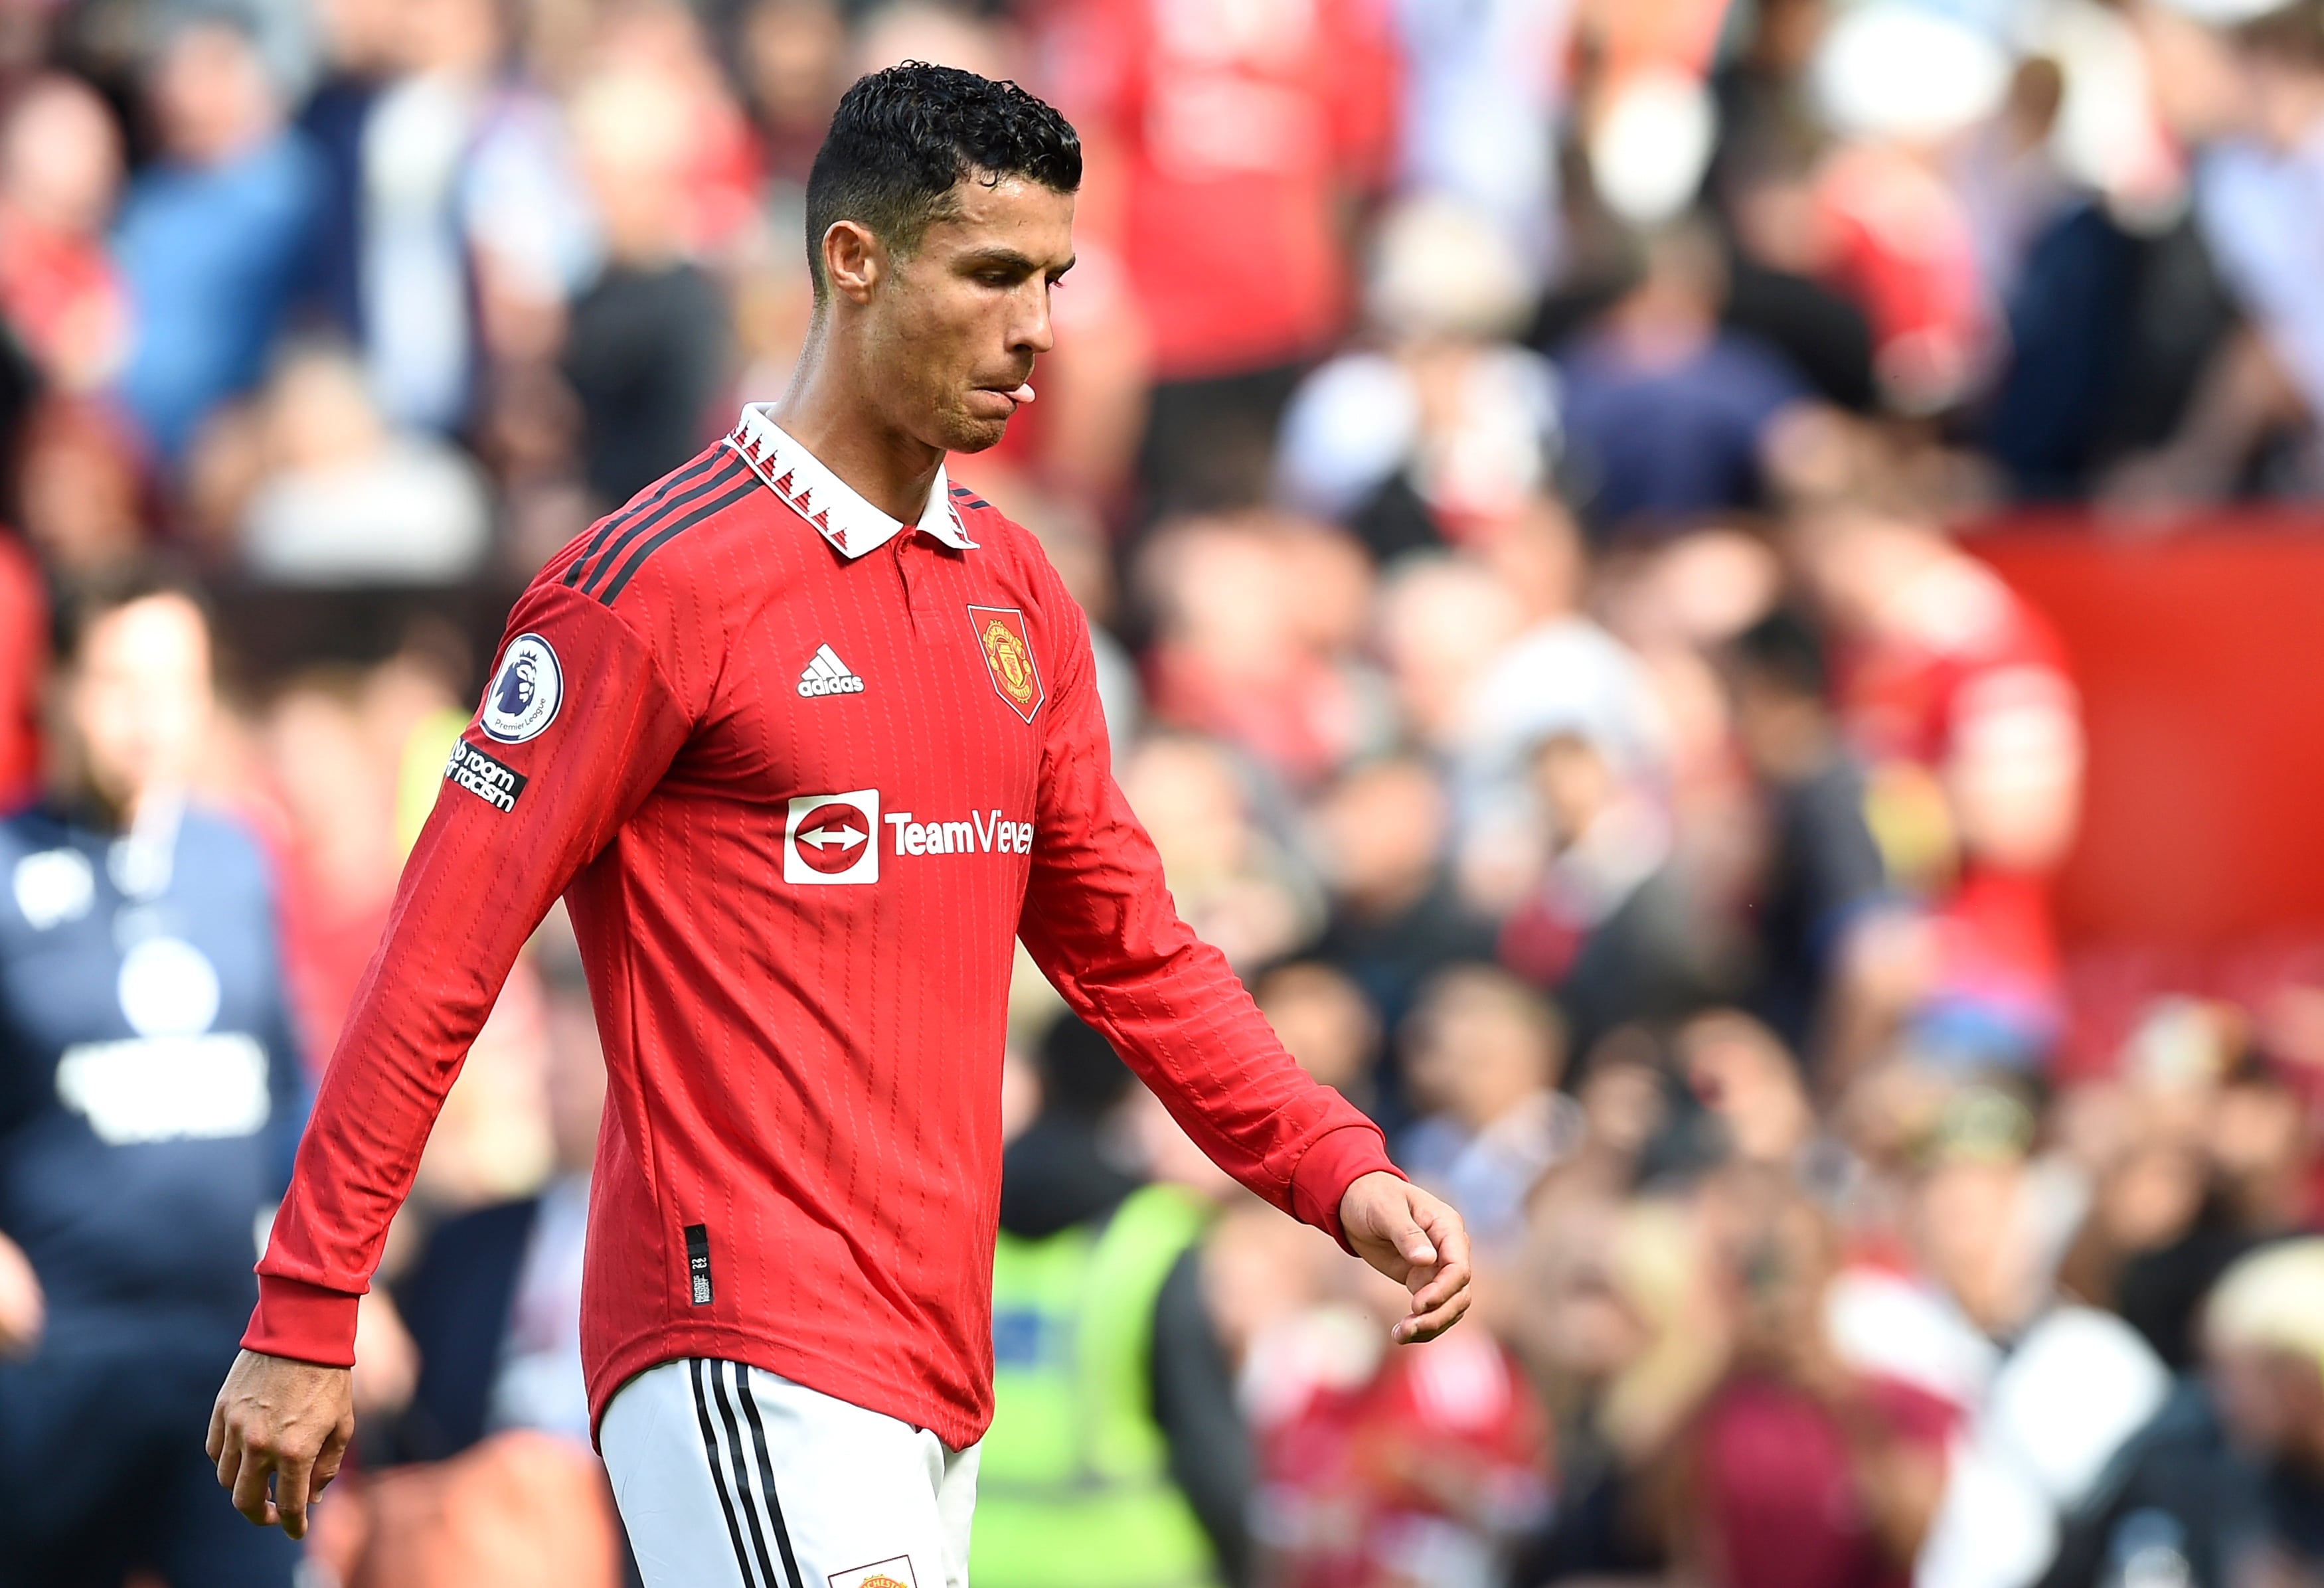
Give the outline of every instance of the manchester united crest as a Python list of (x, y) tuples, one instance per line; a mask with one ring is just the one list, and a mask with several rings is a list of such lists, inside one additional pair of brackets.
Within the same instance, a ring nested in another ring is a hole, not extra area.
[(1032, 653), (1022, 612), (1018, 609), (971, 605), (968, 610), (978, 644), (997, 693), (1025, 721), (1031, 722), (1044, 698), (1044, 689)]
[(827, 1576), (828, 1588), (915, 1588), (917, 1580), (908, 1556), (900, 1556)]

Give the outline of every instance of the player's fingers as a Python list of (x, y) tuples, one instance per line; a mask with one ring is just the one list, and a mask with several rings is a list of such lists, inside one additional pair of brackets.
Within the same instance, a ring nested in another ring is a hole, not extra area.
[(1438, 1257), (1437, 1248), (1414, 1216), (1409, 1212), (1400, 1220), (1393, 1237), (1395, 1246), (1401, 1256), (1416, 1269), (1434, 1264)]
[(1442, 1259), (1424, 1282), (1414, 1287), (1414, 1311), (1422, 1311), (1438, 1304), (1467, 1288), (1472, 1279), (1472, 1268), (1464, 1237), (1443, 1242)]
[(1465, 1258), (1455, 1258), (1448, 1255), (1423, 1284), (1414, 1289), (1413, 1309), (1415, 1313), (1425, 1312), (1465, 1291), (1472, 1277), (1471, 1267)]
[(274, 1486), (274, 1510), (285, 1534), (293, 1540), (303, 1538), (307, 1529), (308, 1508), (313, 1464), (311, 1459), (286, 1458), (278, 1464)]
[(227, 1418), (222, 1435), (222, 1446), (217, 1459), (217, 1480), (221, 1487), (230, 1491), (234, 1488), (245, 1455), (244, 1443), (238, 1428)]
[(267, 1494), (267, 1483), (272, 1466), (270, 1460), (254, 1449), (245, 1447), (231, 1485), (235, 1508), (254, 1524), (266, 1525), (273, 1520), (273, 1509)]
[(1416, 1313), (1397, 1325), (1394, 1335), (1400, 1344), (1417, 1344), (1437, 1337), (1454, 1325), (1470, 1308), (1471, 1299), (1468, 1291), (1464, 1290), (1445, 1302), (1424, 1312)]
[(1450, 1262), (1456, 1262), (1466, 1268), (1470, 1254), (1470, 1241), (1464, 1222), (1451, 1206), (1429, 1197), (1415, 1211), (1416, 1219), (1422, 1226), (1438, 1252)]
[(309, 1497), (319, 1495), (339, 1473), (346, 1453), (351, 1446), (355, 1422), (350, 1413), (334, 1429), (316, 1460)]
[(234, 1488), (235, 1473), (242, 1465), (242, 1434), (226, 1414), (226, 1406), (209, 1408), (209, 1443), (205, 1447), (209, 1453), (209, 1458), (218, 1464), (218, 1488)]

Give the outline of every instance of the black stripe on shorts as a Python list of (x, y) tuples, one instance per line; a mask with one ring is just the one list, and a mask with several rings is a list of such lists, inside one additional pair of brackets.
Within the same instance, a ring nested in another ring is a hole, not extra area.
[[(709, 1363), (710, 1385), (726, 1436), (727, 1449), (733, 1459), (734, 1485), (741, 1498), (743, 1518), (761, 1574), (770, 1588), (786, 1588), (782, 1579), (777, 1578), (767, 1547), (766, 1528), (762, 1527), (760, 1510), (754, 1504), (742, 1437), (721, 1368), (725, 1366), (738, 1380), (734, 1399), (740, 1399), (739, 1380), (747, 1370), (742, 1364), (715, 1361)], [(787, 1588), (799, 1588), (794, 1575)]]
[(756, 1452), (763, 1492), (779, 1552), (786, 1570), (794, 1584), (803, 1584), (775, 1486), (770, 1455), (761, 1414), (749, 1382), (747, 1368), (737, 1366), (738, 1388)]
[(726, 1466), (709, 1408), (705, 1381), (706, 1370), (715, 1370), (715, 1363), (691, 1358), (687, 1363), (705, 1452), (744, 1588), (787, 1588), (773, 1579), (770, 1570), (764, 1578), (754, 1574), (727, 1479)]

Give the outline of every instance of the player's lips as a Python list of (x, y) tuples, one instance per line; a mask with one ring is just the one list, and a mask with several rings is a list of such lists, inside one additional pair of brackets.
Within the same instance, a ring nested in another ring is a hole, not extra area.
[(1005, 398), (1010, 403), (1010, 411), (1031, 403), (1036, 399), (1035, 390), (1028, 381), (1022, 381), (1008, 387), (995, 385), (977, 388), (979, 391)]

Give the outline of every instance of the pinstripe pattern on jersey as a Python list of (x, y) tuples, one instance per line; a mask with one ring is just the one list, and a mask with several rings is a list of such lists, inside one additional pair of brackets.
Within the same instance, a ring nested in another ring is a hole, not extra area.
[[(729, 449), (721, 447), (688, 470), (702, 470), (664, 498), (658, 493), (641, 509), (606, 529), (615, 530), (608, 542), (604, 528), (594, 538), (589, 551), (567, 571), (565, 583), (589, 594), (631, 546), (677, 514), (711, 494), (725, 490), (739, 479), (752, 478), (746, 465)], [(585, 562), (591, 565), (586, 574), (581, 572)]]
[(650, 492), (609, 514), (599, 522), (586, 548), (563, 574), (561, 583), (569, 588), (576, 585), (590, 562), (611, 537), (641, 515), (657, 512), (675, 491), (682, 490), (718, 466), (722, 458), (714, 449), (663, 478)]
[[(602, 603), (610, 608), (637, 572), (662, 545), (738, 503), (762, 488), (757, 474), (747, 468), (740, 469), (739, 484), (699, 506), (639, 542), (617, 574), (598, 594)], [(604, 566), (610, 566), (632, 539), (626, 537), (607, 552)], [(650, 526), (641, 526), (635, 533), (643, 535)], [(721, 477), (720, 482), (737, 477), (731, 474)], [(588, 593), (588, 584), (583, 585), (584, 593)]]

